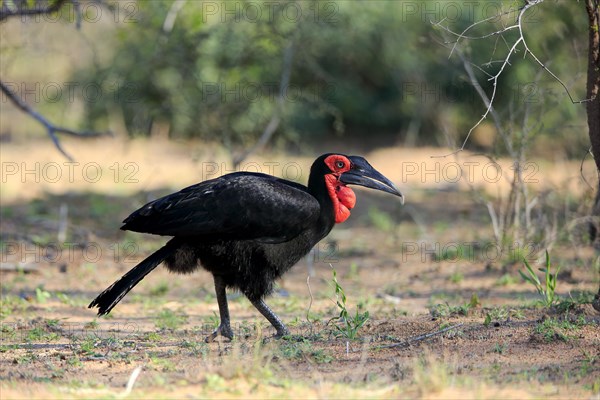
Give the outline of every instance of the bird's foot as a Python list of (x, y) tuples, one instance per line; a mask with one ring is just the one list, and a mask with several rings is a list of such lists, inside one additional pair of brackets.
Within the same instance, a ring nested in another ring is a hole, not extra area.
[(272, 340), (278, 340), (289, 337), (290, 336), (290, 332), (285, 327), (281, 327), (283, 328), (278, 329), (276, 334), (272, 336), (264, 338), (263, 337), (263, 342), (266, 343), (270, 342)]
[(206, 337), (205, 341), (206, 343), (210, 343), (214, 341), (218, 336), (222, 336), (230, 340), (233, 340), (234, 335), (232, 330), (229, 324), (225, 324), (221, 323), (217, 329), (210, 335)]
[(283, 326), (278, 329), (276, 334), (272, 337), (275, 339), (280, 339), (286, 336), (290, 336), (290, 333), (288, 329), (284, 326)]

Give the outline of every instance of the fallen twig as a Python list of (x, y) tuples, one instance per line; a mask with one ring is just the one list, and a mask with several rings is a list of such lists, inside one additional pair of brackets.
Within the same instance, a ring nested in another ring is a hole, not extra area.
[(459, 324), (455, 325), (433, 332), (413, 337), (401, 342), (387, 345), (377, 346), (376, 349), (380, 349), (393, 348), (403, 346), (407, 346), (413, 343), (424, 340), (429, 338), (449, 331), (463, 326), (460, 322)]
[(125, 388), (124, 392), (121, 393), (119, 397), (124, 397), (128, 396), (131, 392), (135, 383), (141, 372), (143, 368), (144, 367), (140, 365), (133, 370), (129, 378)]

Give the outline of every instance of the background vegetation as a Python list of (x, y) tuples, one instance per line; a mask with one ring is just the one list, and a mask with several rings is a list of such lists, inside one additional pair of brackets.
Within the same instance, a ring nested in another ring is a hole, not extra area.
[[(63, 32), (53, 32), (54, 44), (50, 46), (46, 37), (30, 37), (41, 24), (13, 23), (20, 32), (5, 32), (8, 40), (25, 34), (37, 47), (16, 48), (11, 40), (4, 41), (3, 80), (23, 75), (40, 82), (39, 64), (22, 62), (38, 53), (77, 54), (79, 66), (68, 66), (64, 80), (102, 88), (103, 97), (77, 90), (75, 103), (66, 96), (52, 103), (54, 112), (76, 118), (78, 125), (103, 130), (109, 128), (116, 112), (121, 115), (128, 135), (137, 136), (159, 131), (173, 138), (199, 138), (216, 141), (237, 149), (253, 145), (276, 112), (282, 117), (272, 140), (276, 145), (298, 148), (328, 140), (369, 138), (371, 144), (459, 145), (484, 108), (456, 55), (450, 56), (448, 37), (432, 24), (440, 21), (457, 31), (502, 9), (517, 9), (519, 2), (511, 1), (461, 5), (455, 2), (423, 1), (278, 2), (268, 6), (253, 2), (234, 2), (228, 9), (218, 2), (187, 1), (180, 4), (159, 0), (144, 2), (114, 2), (111, 19), (106, 8), (86, 7), (79, 33), (71, 13), (62, 13)], [(518, 56), (499, 82), (497, 106), (504, 120), (540, 121), (535, 127), (534, 150), (541, 154), (551, 149), (572, 157), (581, 157), (590, 145), (586, 133), (584, 106), (571, 104), (562, 88), (551, 77), (539, 73), (539, 66)], [(543, 4), (526, 15), (526, 36), (539, 58), (564, 80), (577, 98), (585, 98), (586, 44), (586, 12), (580, 2), (566, 1)], [(467, 55), (484, 69), (476, 71), (481, 82), (486, 83), (486, 73), (495, 73), (508, 50), (504, 39), (468, 41)], [(495, 138), (493, 126), (483, 124), (468, 147), (504, 153), (506, 144)], [(479, 34), (493, 32), (508, 21), (499, 19), (475, 32)], [(277, 110), (283, 71), (289, 73), (281, 108)], [(508, 42), (515, 31), (504, 34)], [(98, 10), (103, 10), (104, 18), (97, 18)]]

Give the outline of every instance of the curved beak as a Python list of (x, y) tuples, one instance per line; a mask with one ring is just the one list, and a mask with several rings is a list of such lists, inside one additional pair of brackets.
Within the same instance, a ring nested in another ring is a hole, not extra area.
[(352, 184), (361, 186), (386, 192), (400, 197), (402, 205), (404, 202), (404, 197), (399, 190), (391, 181), (376, 170), (363, 158), (358, 156), (350, 156), (349, 158), (353, 165), (350, 170), (341, 174), (339, 180), (345, 184)]

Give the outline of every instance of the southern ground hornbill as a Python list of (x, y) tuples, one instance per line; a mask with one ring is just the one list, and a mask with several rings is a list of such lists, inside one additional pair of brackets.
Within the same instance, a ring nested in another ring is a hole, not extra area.
[(311, 168), (308, 187), (289, 181), (260, 173), (238, 172), (200, 183), (148, 203), (125, 219), (121, 229), (174, 237), (165, 245), (140, 263), (95, 298), (88, 307), (99, 307), (98, 315), (108, 314), (123, 297), (151, 271), (163, 261), (169, 271), (183, 274), (193, 272), (201, 266), (213, 274), (220, 315), (220, 325), (206, 340), (211, 341), (220, 335), (229, 339), (233, 338), (226, 296), (226, 287), (239, 289), (275, 328), (278, 336), (288, 335), (288, 329), (262, 299), (273, 290), (273, 283), (305, 255), (330, 232), (335, 223), (341, 223), (348, 218), (356, 200), (354, 192), (346, 185), (354, 184), (387, 192), (403, 198), (397, 188), (362, 157), (337, 154), (325, 154), (316, 159)]

